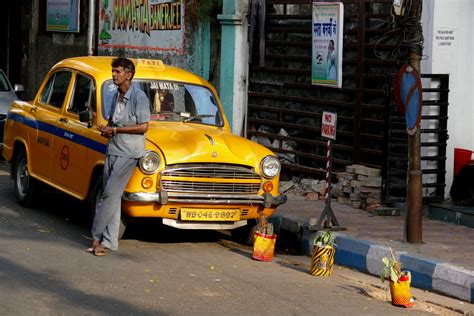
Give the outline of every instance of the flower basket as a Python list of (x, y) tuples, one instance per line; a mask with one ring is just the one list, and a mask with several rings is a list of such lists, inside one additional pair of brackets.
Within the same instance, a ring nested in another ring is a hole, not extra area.
[(334, 262), (335, 248), (329, 245), (321, 246), (314, 245), (312, 252), (312, 263), (310, 272), (314, 276), (329, 276), (332, 274)]
[(253, 256), (252, 257), (253, 259), (261, 261), (268, 261), (266, 262), (272, 261), (274, 254), (275, 245), (276, 239), (276, 234), (269, 235), (258, 232), (256, 232), (254, 236)]
[(414, 300), (411, 295), (410, 289), (411, 281), (411, 273), (408, 271), (402, 271), (401, 264), (396, 258), (391, 248), (390, 247), (391, 258), (386, 257), (382, 258), (382, 262), (383, 262), (385, 266), (382, 270), (381, 275), (381, 279), (382, 283), (386, 280), (390, 280), (390, 291), (391, 295), (392, 305), (406, 307), (410, 307), (414, 306)]
[(392, 304), (396, 306), (408, 307), (412, 307), (414, 305), (414, 301), (412, 298), (410, 290), (411, 279), (410, 274), (406, 274), (401, 276), (397, 282), (390, 281), (390, 288)]
[(312, 263), (310, 273), (315, 276), (329, 276), (332, 274), (334, 262), (335, 250), (335, 241), (331, 231), (319, 231), (317, 236), (314, 241), (312, 252)]

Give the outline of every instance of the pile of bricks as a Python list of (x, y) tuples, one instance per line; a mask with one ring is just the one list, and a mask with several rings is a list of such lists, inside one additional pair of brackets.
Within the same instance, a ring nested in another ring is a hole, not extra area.
[(360, 165), (351, 165), (346, 167), (346, 172), (337, 173), (338, 183), (333, 186), (332, 191), (332, 196), (336, 198), (339, 203), (350, 205), (355, 208), (368, 209), (373, 209), (379, 207), (381, 204), (381, 193), (382, 183), (381, 170)]

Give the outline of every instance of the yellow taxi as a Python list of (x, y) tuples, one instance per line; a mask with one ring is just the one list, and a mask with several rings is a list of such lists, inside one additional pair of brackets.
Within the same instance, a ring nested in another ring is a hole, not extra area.
[[(270, 217), (278, 205), (286, 202), (286, 196), (279, 194), (280, 162), (273, 152), (260, 145), (232, 134), (214, 87), (205, 80), (185, 70), (166, 65), (158, 60), (132, 59), (136, 67), (133, 84), (145, 92), (150, 102), (151, 119), (146, 137), (146, 154), (140, 160), (122, 196), (122, 235), (130, 217), (161, 218), (164, 224), (181, 229), (228, 229), (236, 235), (246, 231), (253, 220), (263, 214)], [(85, 202), (92, 212), (102, 189), (102, 176), (107, 141), (94, 126), (107, 123), (111, 107), (111, 98), (117, 88), (112, 82), (111, 73), (112, 57), (87, 57), (68, 58), (58, 63), (48, 72), (33, 102), (15, 101), (7, 115), (4, 138), (3, 155), (11, 164), (11, 173), (18, 202), (24, 206), (31, 206), (37, 197), (39, 186), (46, 184)]]

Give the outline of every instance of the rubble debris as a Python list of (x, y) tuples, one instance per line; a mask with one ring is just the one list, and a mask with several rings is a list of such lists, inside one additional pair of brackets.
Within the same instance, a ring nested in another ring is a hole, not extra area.
[(290, 180), (291, 181), (281, 181), (279, 187), (280, 194), (281, 193), (285, 193), (289, 190), (295, 186), (295, 184), (294, 182)]
[[(336, 173), (337, 183), (333, 184), (331, 190), (331, 195), (338, 203), (352, 206), (353, 208), (362, 209), (379, 216), (395, 216), (400, 214), (402, 210), (395, 208), (390, 208), (382, 205), (382, 181), (381, 170), (357, 164), (353, 165), (347, 166), (345, 172)], [(312, 201), (320, 199), (323, 200), (326, 192), (326, 181), (317, 179), (293, 177), (291, 181), (282, 181), (280, 184), (280, 192), (290, 195), (294, 195), (303, 196), (305, 200)]]

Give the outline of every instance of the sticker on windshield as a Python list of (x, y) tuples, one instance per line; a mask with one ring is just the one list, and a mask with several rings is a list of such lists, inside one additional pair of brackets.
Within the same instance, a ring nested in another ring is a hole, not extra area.
[(178, 91), (179, 89), (179, 85), (174, 83), (165, 82), (157, 81), (153, 81), (152, 83), (151, 81), (150, 88), (153, 90), (158, 90), (156, 89), (163, 90), (174, 90)]

